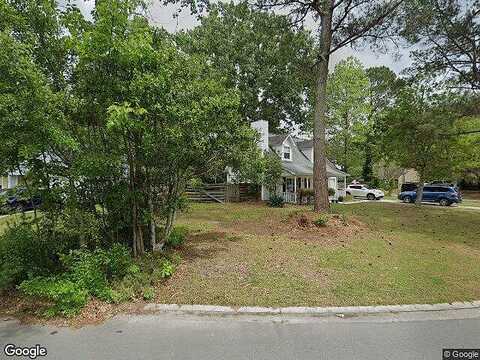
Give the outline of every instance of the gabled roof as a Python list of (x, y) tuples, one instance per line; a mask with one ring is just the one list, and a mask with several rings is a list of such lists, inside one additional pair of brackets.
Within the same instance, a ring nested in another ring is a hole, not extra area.
[[(292, 161), (282, 160), (283, 176), (313, 176), (313, 163), (303, 152), (299, 146), (299, 143), (292, 138), (293, 147), (292, 148)], [(327, 159), (326, 164), (327, 175), (330, 177), (343, 177), (348, 175), (348, 174), (338, 169), (331, 161)], [(274, 147), (281, 145), (289, 136), (287, 135), (276, 135), (269, 138), (269, 144), (273, 153), (275, 154)], [(304, 140), (302, 143), (310, 142), (311, 145), (313, 140)], [(274, 144), (270, 142), (272, 137), (276, 138)]]

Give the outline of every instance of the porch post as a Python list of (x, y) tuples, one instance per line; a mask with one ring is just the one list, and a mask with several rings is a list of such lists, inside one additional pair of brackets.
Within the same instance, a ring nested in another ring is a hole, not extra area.
[(295, 175), (294, 180), (294, 202), (297, 203), (297, 178)]

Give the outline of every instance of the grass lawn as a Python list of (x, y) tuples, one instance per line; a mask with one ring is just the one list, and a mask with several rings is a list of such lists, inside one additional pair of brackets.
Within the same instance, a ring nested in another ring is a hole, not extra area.
[(28, 212), (24, 214), (19, 214), (21, 213), (5, 216), (4, 215), (0, 216), (0, 235), (6, 229), (9, 223), (13, 223), (17, 220), (20, 220), (22, 216), (31, 217), (33, 217), (33, 212)]
[[(480, 214), (474, 211), (446, 209), (428, 206), (420, 208), (398, 204), (372, 202), (349, 205), (336, 205), (332, 211), (341, 214), (335, 224), (322, 228), (312, 227), (305, 229), (297, 225), (295, 215), (300, 209), (313, 218), (308, 209), (291, 206), (281, 209), (272, 209), (260, 204), (197, 204), (178, 218), (178, 224), (185, 226), (190, 230), (189, 240), (178, 250), (184, 260), (169, 282), (157, 289), (156, 301), (164, 303), (272, 306), (329, 306), (447, 302), (480, 299)], [(342, 225), (346, 221), (348, 226)]]

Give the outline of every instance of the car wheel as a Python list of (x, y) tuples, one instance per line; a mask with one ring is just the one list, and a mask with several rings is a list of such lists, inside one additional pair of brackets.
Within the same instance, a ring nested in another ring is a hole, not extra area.
[(410, 203), (412, 202), (412, 198), (410, 196), (406, 196), (403, 198), (403, 202), (406, 203)]
[(450, 206), (451, 203), (446, 199), (440, 199), (439, 203), (441, 207), (442, 206)]
[(367, 195), (367, 199), (370, 200), (375, 200), (375, 195), (370, 193), (370, 194)]

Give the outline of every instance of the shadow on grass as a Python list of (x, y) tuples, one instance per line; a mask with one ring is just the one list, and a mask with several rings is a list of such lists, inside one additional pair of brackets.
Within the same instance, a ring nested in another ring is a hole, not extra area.
[(179, 249), (183, 258), (189, 260), (193, 260), (197, 258), (208, 259), (215, 258), (218, 252), (229, 251), (229, 243), (233, 242), (237, 242), (241, 240), (241, 238), (236, 236), (228, 236), (227, 233), (219, 231), (209, 231), (207, 232), (195, 233), (188, 236), (184, 245)]

